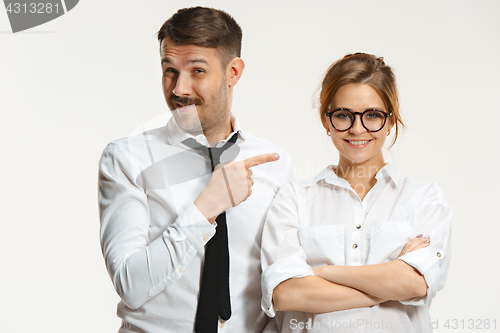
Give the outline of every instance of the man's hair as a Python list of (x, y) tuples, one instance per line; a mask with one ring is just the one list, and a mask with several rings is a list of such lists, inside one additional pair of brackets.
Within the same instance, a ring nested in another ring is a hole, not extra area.
[(158, 32), (158, 41), (161, 43), (164, 39), (168, 38), (178, 45), (193, 45), (216, 48), (219, 53), (219, 59), (224, 69), (234, 57), (240, 57), (241, 53), (242, 30), (235, 20), (228, 14), (224, 11), (211, 8), (201, 7), (193, 7), (181, 9), (165, 22)]
[(383, 100), (385, 105), (392, 114), (389, 121), (396, 126), (396, 131), (391, 147), (396, 141), (400, 127), (405, 128), (400, 114), (398, 93), (395, 76), (391, 68), (384, 61), (382, 57), (376, 57), (375, 55), (363, 53), (356, 53), (354, 54), (349, 54), (332, 64), (328, 70), (324, 78), (321, 86), (319, 111), (324, 128), (328, 130), (327, 123), (325, 123), (325, 117), (335, 95), (340, 87), (353, 83), (362, 84), (367, 84), (374, 88)]

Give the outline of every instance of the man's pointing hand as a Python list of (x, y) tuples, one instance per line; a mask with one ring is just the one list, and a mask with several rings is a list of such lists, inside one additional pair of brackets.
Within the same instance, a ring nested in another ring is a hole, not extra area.
[(243, 202), (251, 195), (252, 191), (251, 187), (253, 184), (251, 177), (253, 173), (250, 168), (266, 163), (275, 161), (279, 159), (279, 155), (275, 153), (269, 153), (255, 156), (239, 162), (231, 161), (217, 165), (213, 173), (207, 186), (197, 198), (194, 203), (200, 212), (212, 223), (220, 213)]

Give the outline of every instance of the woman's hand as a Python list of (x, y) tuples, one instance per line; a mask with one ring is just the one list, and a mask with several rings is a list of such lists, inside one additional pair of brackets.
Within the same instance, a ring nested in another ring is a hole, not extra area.
[(430, 245), (430, 236), (426, 236), (424, 237), (423, 238), (421, 234), (414, 238), (409, 241), (403, 248), (401, 252), (398, 257), (399, 258), (404, 255), (411, 252), (424, 248)]

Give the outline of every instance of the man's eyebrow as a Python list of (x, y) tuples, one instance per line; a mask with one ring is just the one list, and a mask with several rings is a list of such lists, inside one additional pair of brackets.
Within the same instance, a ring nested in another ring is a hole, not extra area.
[(191, 59), (193, 60), (189, 60), (188, 63), (190, 64), (199, 63), (203, 63), (207, 65), (209, 65), (207, 61), (204, 59)]
[[(192, 59), (187, 61), (188, 64), (205, 63), (203, 64), (209, 65), (209, 64), (205, 59), (201, 58), (199, 59)], [(167, 58), (163, 58), (161, 62), (162, 66), (164, 64), (171, 64), (172, 62)]]

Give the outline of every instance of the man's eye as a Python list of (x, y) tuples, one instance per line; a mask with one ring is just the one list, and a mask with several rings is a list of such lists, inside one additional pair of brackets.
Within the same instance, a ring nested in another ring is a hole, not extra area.
[(167, 68), (164, 72), (164, 76), (171, 77), (175, 77), (173, 76), (177, 75), (177, 71), (176, 70), (171, 68)]
[(206, 71), (202, 69), (197, 68), (199, 69), (194, 69), (193, 72), (198, 74), (203, 73)]

